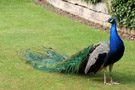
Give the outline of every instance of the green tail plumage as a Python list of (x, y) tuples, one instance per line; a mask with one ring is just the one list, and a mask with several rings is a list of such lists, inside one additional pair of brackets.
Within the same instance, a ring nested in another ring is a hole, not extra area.
[(88, 47), (75, 54), (70, 57), (66, 56), (67, 55), (63, 55), (59, 53), (58, 53), (52, 49), (51, 48), (47, 48), (43, 47), (36, 50), (28, 49), (24, 52), (23, 56), (29, 64), (31, 64), (34, 68), (50, 72), (56, 72), (71, 73), (77, 73), (79, 70), (81, 66), (80, 66), (81, 64), (88, 56), (93, 47), (93, 45), (92, 45)]

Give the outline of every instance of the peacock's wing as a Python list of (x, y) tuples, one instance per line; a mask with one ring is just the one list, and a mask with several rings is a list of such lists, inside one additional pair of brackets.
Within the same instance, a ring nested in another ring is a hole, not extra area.
[[(104, 51), (109, 51), (109, 44), (107, 43), (100, 43), (96, 45), (94, 50), (92, 50), (94, 51), (90, 53), (87, 64), (85, 68), (85, 73), (86, 75), (91, 68), (97, 61), (98, 60), (100, 59), (101, 60), (99, 56), (99, 55), (103, 55), (102, 54), (106, 52)], [(102, 61), (98, 61), (101, 63), (103, 63), (103, 59)], [(100, 66), (95, 66), (97, 67), (94, 67), (95, 69)], [(98, 63), (98, 65), (99, 65), (99, 64)], [(96, 71), (97, 71), (97, 70), (96, 69)]]

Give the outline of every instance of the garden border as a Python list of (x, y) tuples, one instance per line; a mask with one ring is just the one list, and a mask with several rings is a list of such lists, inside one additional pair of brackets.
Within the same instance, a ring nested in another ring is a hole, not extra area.
[[(95, 23), (91, 21), (78, 16), (66, 11), (64, 11), (60, 9), (55, 7), (49, 3), (45, 0), (35, 0), (35, 3), (42, 6), (46, 9), (54, 13), (56, 13), (60, 15), (65, 16), (71, 19), (86, 25), (93, 27), (97, 29), (103, 30), (107, 32), (110, 32), (110, 26), (108, 27), (102, 25), (97, 23)], [(132, 35), (131, 32), (127, 32), (126, 28), (118, 28), (118, 34), (123, 38), (129, 40), (135, 41), (135, 36), (134, 31)]]

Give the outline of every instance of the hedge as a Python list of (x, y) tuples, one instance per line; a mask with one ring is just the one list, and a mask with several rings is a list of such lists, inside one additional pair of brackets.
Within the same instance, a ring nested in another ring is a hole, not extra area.
[(119, 24), (126, 27), (131, 29), (135, 29), (135, 0), (114, 0), (111, 2), (112, 6), (112, 16), (115, 17), (118, 15), (120, 16), (120, 20)]

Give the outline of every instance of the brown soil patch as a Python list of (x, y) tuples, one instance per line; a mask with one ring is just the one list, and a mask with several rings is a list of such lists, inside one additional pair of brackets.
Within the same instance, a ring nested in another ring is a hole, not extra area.
[[(70, 13), (57, 8), (47, 2), (48, 1), (42, 0), (35, 0), (35, 3), (42, 6), (48, 10), (54, 13), (56, 13), (60, 15), (65, 16), (71, 19), (86, 25), (93, 27), (97, 29), (103, 30), (107, 32), (111, 31), (110, 30), (110, 28), (108, 27), (106, 27), (102, 25), (95, 23), (94, 23), (90, 21), (80, 17), (76, 15)], [(135, 41), (135, 35), (133, 35), (126, 33), (122, 32), (118, 32), (121, 37), (125, 39)]]

